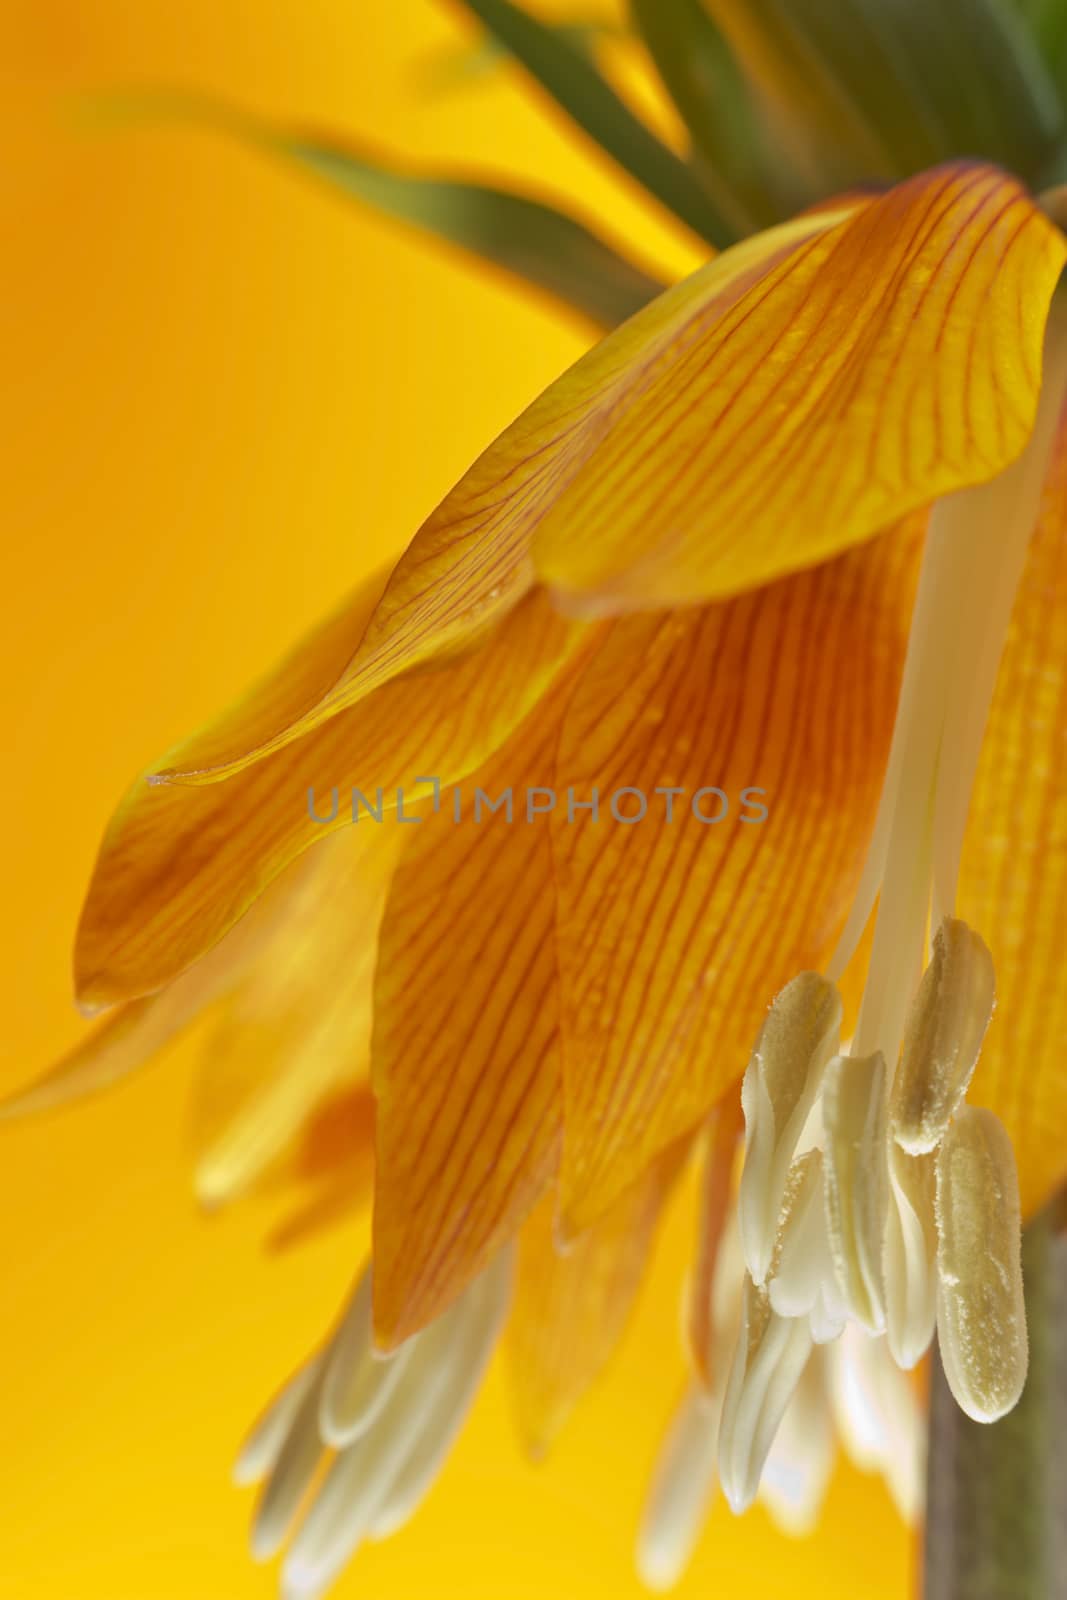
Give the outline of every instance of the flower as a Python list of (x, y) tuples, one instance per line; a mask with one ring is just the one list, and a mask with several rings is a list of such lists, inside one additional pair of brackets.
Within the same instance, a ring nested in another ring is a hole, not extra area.
[[(239, 707), (166, 757), (124, 800), (105, 838), (77, 938), (78, 991), (85, 1006), (114, 1008), (92, 1038), (28, 1097), (41, 1105), (128, 1071), (208, 1004), (228, 1037), (199, 1188), (217, 1202), (254, 1180), (322, 1099), (371, 1081), (376, 1099), (374, 1257), (333, 1337), (263, 1420), (241, 1461), (242, 1476), (271, 1473), (256, 1523), (259, 1552), (276, 1549), (324, 1454), (338, 1452), (286, 1557), (290, 1593), (319, 1594), (361, 1537), (392, 1531), (417, 1503), (459, 1422), (500, 1324), (516, 1238), (513, 1342), (527, 1436), (542, 1448), (610, 1351), (633, 1295), (656, 1215), (710, 1114), (718, 1116), (693, 1301), (695, 1367), (721, 1400), (719, 1475), (738, 1509), (751, 1499), (795, 1386), (812, 1370), (812, 1346), (858, 1324), (907, 1366), (929, 1342), (931, 1284), (958, 1398), (988, 1416), (1018, 1396), (1020, 1361), (984, 1373), (972, 1333), (976, 1302), (990, 1293), (1019, 1354), (1021, 1289), (1007, 1270), (997, 1299), (974, 1260), (975, 1219), (1000, 1216), (1007, 1269), (1018, 1244), (1015, 1158), (1031, 1210), (1063, 1179), (1062, 1022), (1050, 939), (1064, 894), (1056, 717), (1063, 657), (1047, 644), (1062, 609), (1059, 425), (1065, 379), (1062, 313), (1051, 307), (1067, 244), (1021, 183), (974, 160), (940, 165), (875, 195), (853, 194), (739, 242), (613, 331), (490, 446), (419, 532), (393, 572), (360, 591)], [(745, 1081), (746, 1165), (740, 1182), (741, 1331), (728, 1378), (708, 1343), (736, 1129), (724, 1109), (759, 1035)], [(619, 812), (619, 799), (763, 794), (764, 819)], [(991, 963), (973, 927), (987, 934), (1002, 1007), (972, 1089), (1003, 1116), (962, 1107), (992, 1008)], [(851, 1050), (841, 1048), (838, 980), (863, 989)], [(502, 795), (551, 796), (516, 824)], [(1020, 847), (1013, 811), (1042, 820)], [(932, 906), (935, 955), (919, 985)], [(871, 951), (858, 951), (876, 900)]]

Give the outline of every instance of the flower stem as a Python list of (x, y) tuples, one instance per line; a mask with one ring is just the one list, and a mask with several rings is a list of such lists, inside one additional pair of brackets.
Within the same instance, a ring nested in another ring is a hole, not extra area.
[(1062, 1204), (1044, 1213), (1024, 1233), (1023, 1263), (1030, 1355), (1027, 1383), (1017, 1408), (993, 1426), (973, 1422), (959, 1410), (950, 1394), (936, 1353), (932, 1372), (925, 1546), (923, 1556), (923, 1600), (1054, 1600), (1067, 1594), (1067, 1338), (1067, 1222)]

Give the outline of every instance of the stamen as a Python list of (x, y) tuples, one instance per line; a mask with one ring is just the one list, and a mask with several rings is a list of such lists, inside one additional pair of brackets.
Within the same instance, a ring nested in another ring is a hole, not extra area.
[(937, 1240), (934, 1212), (934, 1154), (911, 1155), (893, 1143), (889, 1150), (889, 1175), (890, 1193), (884, 1262), (887, 1342), (894, 1361), (908, 1371), (920, 1360), (933, 1338), (936, 1309), (936, 1288), (935, 1259)]
[(486, 1280), (480, 1309), (476, 1314), (459, 1378), (426, 1418), (415, 1450), (397, 1476), (369, 1527), (370, 1537), (377, 1541), (390, 1536), (410, 1520), (436, 1481), (475, 1400), (504, 1323), (508, 1302), (508, 1274), (499, 1272)]
[(1017, 1172), (1010, 1138), (997, 1117), (989, 1110), (965, 1107), (949, 1128), (937, 1156), (936, 1176), (937, 1264), (937, 1325), (942, 1361), (949, 1386), (961, 1409), (976, 1421), (992, 1422), (1014, 1407), (1022, 1391), (1029, 1362), (1021, 1264), (1021, 1218)]
[(995, 981), (992, 958), (983, 940), (964, 923), (950, 917), (943, 922), (935, 938), (930, 963), (925, 971), (909, 1015), (901, 1060), (893, 1086), (890, 1113), (891, 1126), (896, 1143), (915, 1156), (935, 1149), (963, 1100), (972, 1077), (995, 1004)]
[(688, 1567), (716, 1489), (719, 1434), (719, 1400), (692, 1384), (678, 1408), (662, 1447), (638, 1537), (635, 1562), (641, 1579), (650, 1589), (660, 1592), (673, 1588)]
[(767, 1287), (772, 1308), (782, 1317), (808, 1317), (813, 1339), (818, 1344), (837, 1338), (848, 1316), (837, 1289), (827, 1230), (822, 1151), (813, 1148), (793, 1163), (786, 1192), (773, 1274)]
[(481, 1372), (499, 1330), (511, 1280), (508, 1253), (498, 1258), (453, 1306), (424, 1331), (401, 1380), (392, 1391), (373, 1427), (337, 1458), (323, 1482), (291, 1546), (283, 1566), (283, 1592), (293, 1600), (313, 1600), (327, 1589), (375, 1525), (396, 1528), (400, 1499), (415, 1505), (429, 1486), (420, 1470), (426, 1464), (419, 1453), (426, 1447), (440, 1466), (442, 1437), (450, 1437), (458, 1400), (467, 1391), (473, 1366)]
[(838, 1045), (843, 1004), (834, 986), (819, 974), (805, 971), (792, 980), (775, 998), (767, 1015), (743, 1081), (742, 1102), (746, 1127), (745, 1163), (739, 1193), (739, 1217), (743, 1252), (754, 1284), (764, 1284), (770, 1267), (790, 1165), (828, 1062)]
[(792, 1537), (803, 1537), (815, 1530), (834, 1463), (835, 1441), (823, 1372), (824, 1356), (817, 1350), (810, 1357), (768, 1455), (761, 1480), (759, 1495), (780, 1530)]
[(888, 1200), (886, 1090), (886, 1065), (881, 1053), (864, 1057), (836, 1056), (827, 1070), (822, 1099), (824, 1130), (826, 1209), (830, 1243), (838, 1283), (850, 1315), (871, 1332), (880, 1332), (885, 1323), (882, 1251)]
[(273, 1469), (308, 1392), (319, 1377), (322, 1361), (321, 1354), (311, 1358), (288, 1380), (251, 1430), (241, 1449), (233, 1470), (235, 1485), (244, 1486), (260, 1481)]
[(383, 1354), (374, 1347), (372, 1320), (372, 1274), (368, 1266), (331, 1343), (325, 1367), (320, 1412), (320, 1430), (324, 1443), (338, 1449), (346, 1447), (370, 1428), (380, 1414), (412, 1355), (419, 1336), (415, 1335), (391, 1354)]
[(741, 1328), (723, 1402), (719, 1443), (719, 1472), (724, 1494), (736, 1514), (750, 1507), (758, 1491), (762, 1470), (779, 1426), (814, 1346), (807, 1320), (779, 1317), (773, 1310), (767, 1289), (754, 1284), (746, 1273), (742, 1295)]
[(949, 496), (937, 505), (934, 515), (968, 554), (955, 601), (967, 630), (953, 659), (934, 830), (934, 924), (953, 910), (969, 802), (1002, 651), (1057, 438), (1067, 380), (1067, 299), (1059, 289), (1052, 299), (1045, 331), (1042, 383), (1033, 433), (1019, 459), (992, 481)]
[(318, 1425), (323, 1373), (320, 1366), (297, 1411), (256, 1508), (250, 1538), (251, 1551), (255, 1560), (265, 1561), (271, 1559), (281, 1547), (300, 1505), (316, 1474), (322, 1458), (322, 1445)]
[(916, 1390), (892, 1360), (884, 1338), (872, 1337), (855, 1325), (849, 1325), (840, 1341), (827, 1348), (831, 1401), (837, 1429), (849, 1459), (862, 1471), (877, 1471), (883, 1476), (905, 1521), (916, 1522), (923, 1500), (925, 1426)]

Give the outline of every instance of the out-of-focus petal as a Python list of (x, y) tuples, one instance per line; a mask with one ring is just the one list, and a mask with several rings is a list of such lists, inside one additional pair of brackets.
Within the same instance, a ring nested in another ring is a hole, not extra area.
[[(617, 787), (638, 787), (650, 800), (648, 816), (632, 826), (578, 812), (571, 824), (562, 804), (552, 820), (559, 892), (559, 937), (566, 1106), (562, 1197), (568, 1226), (579, 1232), (634, 1180), (656, 1153), (697, 1122), (743, 1069), (768, 1001), (798, 970), (820, 967), (848, 910), (872, 825), (894, 717), (918, 547), (913, 528), (750, 596), (696, 612), (621, 621), (584, 674), (563, 724), (557, 781), (583, 800), (598, 787), (603, 812)], [(706, 789), (699, 808), (712, 820), (724, 807), (712, 784), (729, 798), (729, 814), (717, 825), (694, 816), (695, 791)], [(670, 824), (654, 789), (683, 788)], [(763, 790), (743, 805), (743, 790)]]
[(523, 1444), (536, 1459), (545, 1454), (580, 1399), (609, 1362), (623, 1334), (640, 1285), (662, 1208), (688, 1149), (688, 1140), (667, 1152), (603, 1218), (569, 1248), (561, 1251), (556, 1233), (553, 1197), (547, 1197), (524, 1227), (520, 1240), (515, 1294), (507, 1334), (518, 1425)]
[(382, 927), (375, 991), (373, 1079), (378, 1099), (378, 1164), (374, 1225), (376, 1336), (388, 1348), (443, 1311), (523, 1221), (557, 1170), (562, 1108), (559, 1051), (552, 850), (546, 816), (527, 812), (528, 789), (551, 789), (561, 707), (570, 691), (569, 678), (536, 710), (471, 782), (442, 794), (439, 809), (416, 831), (394, 878)]
[(278, 878), (248, 916), (200, 960), (159, 993), (116, 1007), (46, 1073), (0, 1103), (0, 1118), (49, 1111), (116, 1084), (143, 1066), (202, 1014), (235, 988), (270, 946), (284, 923), (290, 904), (301, 892), (303, 872), (299, 866)]
[[(363, 826), (382, 836), (394, 826), (398, 787), (409, 803), (429, 786), (414, 780), (434, 776), (444, 785), (466, 774), (491, 754), (537, 700), (593, 630), (557, 616), (542, 595), (534, 594), (485, 642), (483, 650), (393, 682), (312, 734), (235, 774), (227, 782), (197, 787), (137, 784), (121, 806), (105, 836), (79, 929), (75, 960), (80, 998), (102, 1005), (149, 992), (172, 979), (227, 932), (284, 867), (309, 846), (352, 821), (354, 787), (366, 798), (355, 803)], [(382, 807), (384, 821), (369, 819), (366, 805)]]
[(379, 924), (403, 829), (393, 828), (379, 836), (368, 826), (334, 833), (313, 855), (299, 890), (292, 895), (283, 930), (265, 949), (249, 975), (223, 1007), (209, 1037), (194, 1106), (195, 1186), (201, 1202), (209, 1207), (226, 1203), (247, 1189), (280, 1157), (325, 1100), (369, 1077), (373, 982)]
[(590, 609), (642, 608), (723, 597), (837, 553), (945, 493), (993, 477), (1020, 453), (1034, 425), (1045, 312), (1067, 252), (1064, 239), (1012, 177), (978, 164), (956, 164), (914, 178), (815, 235), (744, 288), (721, 299), (712, 292), (714, 270), (727, 271), (732, 250), (708, 268), (708, 294), (685, 307), (667, 338), (648, 341), (631, 391), (589, 465), (554, 501), (534, 536), (534, 560), (541, 580)]
[(1067, 1179), (1067, 987), (1062, 980), (1067, 919), (1067, 426), (1046, 489), (1041, 520), (1031, 546), (999, 672), (970, 812), (960, 883), (959, 915), (980, 931), (992, 951), (998, 1002), (967, 1099), (996, 1111), (1010, 1133), (1017, 1157), (1024, 1215), (1033, 1214)]
[(739, 1089), (733, 1088), (726, 1093), (709, 1118), (701, 1186), (696, 1260), (688, 1292), (687, 1329), (690, 1355), (699, 1380), (709, 1393), (725, 1381), (725, 1375), (715, 1370), (716, 1328), (716, 1279), (732, 1193), (732, 1180), (743, 1121)]

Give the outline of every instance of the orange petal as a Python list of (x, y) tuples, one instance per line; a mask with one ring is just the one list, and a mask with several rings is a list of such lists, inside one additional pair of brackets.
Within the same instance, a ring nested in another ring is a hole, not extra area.
[(719, 1261), (720, 1248), (733, 1194), (733, 1175), (738, 1146), (744, 1123), (739, 1085), (734, 1085), (711, 1114), (707, 1133), (701, 1189), (697, 1254), (688, 1296), (689, 1312), (687, 1320), (690, 1352), (697, 1375), (708, 1392), (714, 1392), (718, 1382), (725, 1383), (725, 1375), (714, 1371), (715, 1332), (713, 1314), (716, 1269)]
[(295, 647), (263, 679), (212, 723), (162, 756), (152, 777), (162, 780), (205, 781), (222, 776), (271, 746), (280, 730), (295, 727), (325, 699), (343, 673), (365, 632), (386, 584), (389, 573), (382, 571), (370, 576), (348, 596), (339, 608)]
[(277, 1168), (272, 1187), (283, 1189), (295, 1199), (291, 1209), (281, 1217), (268, 1236), (268, 1249), (282, 1251), (301, 1244), (311, 1237), (369, 1209), (373, 1192), (374, 1166), (375, 1105), (369, 1081), (336, 1092), (318, 1106), (302, 1130), (287, 1160)]
[(534, 559), (542, 581), (601, 610), (688, 603), (732, 594), (842, 551), (945, 492), (994, 476), (1020, 453), (1034, 425), (1045, 313), (1067, 251), (1065, 240), (1010, 176), (981, 165), (957, 164), (914, 178), (817, 233), (738, 294), (715, 295), (716, 274), (727, 271), (733, 250), (705, 269), (707, 292), (666, 330), (646, 341), (630, 392), (589, 464), (555, 500), (534, 537)]
[(663, 294), (602, 341), (546, 391), (485, 451), (423, 526), (395, 568), (376, 607), (369, 613), (373, 582), (290, 659), (284, 670), (219, 723), (171, 754), (161, 776), (186, 782), (209, 782), (238, 769), (312, 729), (410, 668), (467, 648), (522, 600), (535, 580), (530, 550), (535, 530), (565, 489), (595, 465), (596, 454), (636, 389), (642, 388), (649, 356), (667, 345), (712, 301), (725, 306), (773, 262), (837, 219), (831, 215), (801, 218), (740, 245), (699, 274)]
[[(546, 817), (527, 820), (524, 798), (527, 787), (551, 787), (560, 708), (570, 690), (569, 679), (530, 717), (471, 783), (442, 795), (441, 808), (412, 839), (393, 881), (382, 930), (375, 995), (374, 1081), (378, 1099), (378, 1172), (374, 1225), (375, 1327), (380, 1342), (394, 1345), (443, 1310), (521, 1223), (557, 1168), (561, 1111), (552, 852)], [(510, 788), (515, 811), (474, 812), (478, 788), (494, 801)]]
[(0, 1116), (15, 1116), (53, 1109), (114, 1085), (143, 1066), (202, 1014), (238, 985), (245, 973), (260, 958), (283, 926), (291, 900), (300, 890), (299, 870), (280, 879), (256, 906), (255, 911), (200, 960), (160, 993), (115, 1008), (49, 1071), (0, 1105)]
[[(389, 684), (312, 734), (220, 783), (201, 787), (136, 784), (120, 808), (105, 837), (78, 932), (75, 961), (79, 997), (88, 1004), (106, 1004), (148, 993), (173, 979), (225, 933), (292, 859), (352, 819), (352, 789), (386, 807), (384, 821), (375, 823), (358, 801), (363, 826), (384, 834), (397, 824), (389, 811), (401, 786), (409, 802), (428, 786), (414, 781), (431, 775), (448, 784), (478, 765), (526, 714), (590, 631), (557, 615), (541, 594), (532, 594), (478, 652)], [(337, 791), (337, 815), (331, 824), (310, 818), (309, 794), (319, 817), (331, 816), (333, 790)]]
[(313, 853), (299, 890), (291, 896), (283, 930), (262, 953), (252, 972), (221, 1008), (208, 1039), (193, 1109), (193, 1142), (197, 1157), (194, 1186), (202, 1203), (213, 1208), (239, 1196), (275, 1164), (327, 1100), (369, 1077), (374, 963), (385, 896), (402, 838), (402, 829), (376, 830), (356, 827), (336, 832)]
[[(768, 1001), (796, 971), (821, 964), (847, 911), (873, 823), (894, 715), (919, 545), (912, 528), (802, 575), (718, 606), (619, 623), (584, 675), (564, 719), (557, 781), (585, 799), (598, 788), (604, 812), (618, 787), (639, 788), (649, 801), (645, 821), (627, 826), (557, 813), (552, 833), (557, 864), (566, 1122), (562, 1181), (565, 1224), (578, 1232), (597, 1218), (664, 1146), (695, 1125), (742, 1071)], [(681, 788), (670, 824), (659, 786)], [(756, 803), (768, 808), (766, 822), (745, 822)], [(633, 812), (637, 802), (623, 798), (618, 809)]]
[(969, 818), (957, 913), (983, 934), (994, 956), (998, 1002), (967, 1099), (994, 1110), (1009, 1130), (1017, 1156), (1024, 1212), (1032, 1215), (1067, 1179), (1067, 988), (1063, 977), (1067, 902), (1067, 436), (1065, 424), (1045, 495), (1042, 515), (1016, 601), (986, 733)]
[(641, 1282), (662, 1210), (689, 1149), (686, 1140), (661, 1157), (597, 1224), (561, 1254), (556, 1236), (553, 1198), (545, 1198), (521, 1233), (514, 1299), (506, 1336), (518, 1426), (523, 1445), (535, 1459), (544, 1455), (584, 1394), (608, 1364), (625, 1330)]

